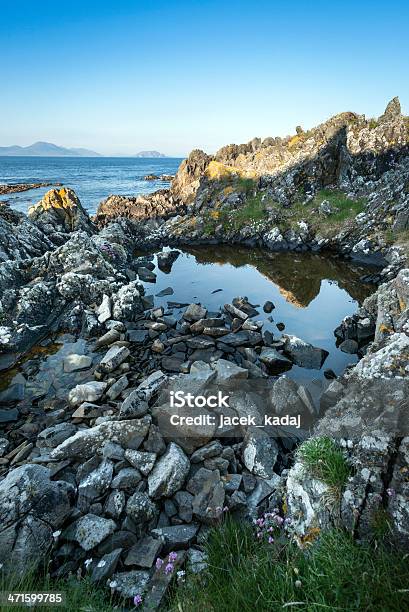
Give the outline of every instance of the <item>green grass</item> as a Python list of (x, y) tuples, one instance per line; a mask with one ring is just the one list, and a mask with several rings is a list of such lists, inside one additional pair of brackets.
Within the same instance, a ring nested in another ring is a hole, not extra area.
[[(6, 578), (0, 574), (0, 591), (4, 592), (25, 593), (45, 592), (63, 593), (65, 597), (65, 601), (62, 605), (42, 607), (43, 610), (65, 610), (68, 612), (105, 612), (113, 610), (115, 604), (110, 595), (108, 587), (96, 585), (87, 577), (78, 580), (75, 576), (65, 580), (52, 580), (49, 575), (44, 572), (39, 571), (30, 573), (21, 579), (17, 578)], [(27, 606), (13, 605), (1, 605), (1, 612), (8, 612), (27, 611)]]
[(234, 231), (238, 231), (245, 226), (262, 221), (266, 216), (265, 206), (261, 199), (263, 194), (257, 193), (256, 195), (247, 197), (245, 204), (241, 207), (230, 211), (224, 210), (216, 210), (206, 214), (204, 218), (204, 233), (210, 235), (212, 234), (217, 226), (222, 225), (225, 232)]
[(318, 612), (339, 610), (348, 611), (401, 611), (409, 609), (409, 586), (408, 555), (388, 552), (383, 548), (356, 544), (346, 532), (335, 530), (324, 534), (304, 552), (289, 541), (269, 545), (255, 540), (253, 526), (243, 523), (236, 523), (229, 517), (220, 528), (213, 530), (206, 546), (209, 566), (207, 571), (200, 576), (188, 575), (185, 584), (176, 589), (167, 609), (176, 612), (268, 612), (279, 610)]
[(309, 439), (300, 445), (296, 452), (296, 459), (300, 461), (305, 468), (306, 472), (329, 486), (331, 490), (338, 491), (342, 490), (351, 474), (351, 470), (344, 453), (331, 438), (323, 436)]

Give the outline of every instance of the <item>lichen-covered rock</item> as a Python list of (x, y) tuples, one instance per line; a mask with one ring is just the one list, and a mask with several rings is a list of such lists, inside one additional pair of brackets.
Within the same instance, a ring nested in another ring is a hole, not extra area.
[(83, 230), (90, 234), (93, 231), (92, 224), (86, 212), (83, 208), (78, 198), (72, 189), (64, 187), (58, 190), (56, 189), (49, 190), (38, 203), (28, 209), (28, 214), (29, 218), (43, 228), (49, 234), (48, 226), (57, 231), (69, 232), (79, 230)]
[(64, 532), (64, 538), (68, 540), (75, 541), (86, 551), (90, 551), (113, 533), (116, 528), (116, 524), (112, 519), (108, 519), (91, 513), (81, 517), (69, 526)]
[(170, 497), (182, 487), (189, 471), (190, 463), (188, 458), (179, 446), (171, 441), (165, 454), (157, 461), (155, 466), (148, 477), (148, 487), (149, 495), (155, 499), (162, 497)]

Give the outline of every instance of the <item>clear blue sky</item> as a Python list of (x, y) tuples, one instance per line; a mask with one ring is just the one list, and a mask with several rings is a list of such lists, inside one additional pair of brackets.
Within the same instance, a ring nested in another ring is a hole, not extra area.
[(26, 145), (40, 139), (67, 146), (84, 146), (106, 154), (131, 154), (143, 149), (157, 149), (169, 155), (183, 156), (194, 147), (211, 152), (230, 142), (245, 142), (255, 136), (265, 137), (293, 133), (297, 123), (308, 128), (343, 110), (352, 110), (371, 116), (379, 115), (390, 98), (399, 94), (404, 111), (409, 109), (408, 61), (409, 57), (409, 5), (407, 1), (288, 1), (158, 0), (102, 0), (0, 1), (0, 145)]

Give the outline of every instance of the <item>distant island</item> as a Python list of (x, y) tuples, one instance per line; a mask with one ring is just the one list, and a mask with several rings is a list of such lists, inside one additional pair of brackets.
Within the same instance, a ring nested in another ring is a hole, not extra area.
[(134, 155), (134, 157), (143, 158), (163, 158), (167, 157), (167, 156), (157, 151), (142, 151)]
[(100, 154), (94, 151), (83, 148), (66, 148), (50, 143), (40, 141), (26, 147), (15, 145), (14, 146), (0, 147), (0, 156), (33, 156), (56, 157), (100, 157)]

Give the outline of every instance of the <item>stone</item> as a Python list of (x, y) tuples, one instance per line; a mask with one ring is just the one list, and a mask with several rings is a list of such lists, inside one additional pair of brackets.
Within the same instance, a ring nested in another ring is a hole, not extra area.
[(93, 549), (107, 537), (115, 531), (116, 525), (112, 519), (108, 519), (92, 514), (88, 514), (79, 518), (75, 522), (68, 526), (63, 535), (64, 538), (70, 541), (76, 541), (84, 550), (88, 551)]
[(148, 341), (149, 337), (149, 332), (146, 330), (128, 330), (127, 335), (128, 341), (134, 344), (138, 345), (142, 345), (146, 343)]
[(200, 490), (195, 496), (193, 500), (193, 514), (201, 522), (207, 524), (216, 524), (220, 519), (223, 511), (225, 495), (224, 485), (220, 478), (220, 474), (218, 470), (210, 471), (210, 475), (203, 482)]
[(193, 496), (186, 491), (179, 491), (175, 494), (174, 498), (177, 505), (177, 511), (179, 516), (182, 521), (186, 523), (190, 523), (192, 519), (193, 513), (193, 506), (192, 508), (193, 500)]
[(218, 440), (214, 440), (208, 444), (198, 449), (191, 455), (190, 459), (191, 463), (198, 463), (203, 461), (206, 459), (211, 458), (217, 456), (221, 454), (223, 450), (223, 446), (221, 444)]
[(228, 383), (235, 380), (243, 380), (248, 378), (248, 370), (240, 367), (233, 363), (224, 359), (219, 359), (214, 363), (213, 367), (217, 373), (216, 383)]
[(173, 295), (174, 293), (174, 291), (172, 287), (167, 287), (156, 294), (157, 297), (163, 297), (169, 295)]
[(350, 339), (346, 339), (340, 344), (338, 348), (343, 352), (351, 354), (355, 354), (358, 352), (359, 346), (358, 342), (354, 340)]
[(243, 477), (242, 474), (228, 474), (224, 476), (222, 476), (222, 480), (224, 484), (225, 492), (229, 494), (230, 494), (239, 489), (241, 485)]
[(288, 370), (292, 367), (292, 362), (286, 357), (281, 353), (280, 353), (274, 348), (262, 348), (259, 358), (261, 362), (265, 364), (270, 372), (277, 373)]
[(69, 373), (80, 370), (89, 368), (92, 364), (92, 358), (88, 356), (84, 355), (71, 354), (67, 356), (64, 360), (64, 371)]
[(104, 513), (109, 517), (113, 519), (119, 519), (125, 507), (126, 501), (125, 495), (124, 491), (120, 490), (115, 490), (110, 493), (105, 503), (104, 509)]
[(172, 250), (170, 251), (165, 251), (157, 254), (157, 258), (158, 268), (162, 271), (169, 274), (172, 268), (173, 264), (179, 256), (180, 252), (176, 250)]
[(107, 387), (107, 382), (92, 381), (92, 382), (81, 384), (78, 385), (71, 390), (68, 395), (68, 400), (71, 405), (74, 406), (81, 404), (84, 402), (88, 402), (92, 403), (99, 400), (101, 398)]
[(102, 582), (107, 580), (115, 571), (122, 552), (122, 548), (118, 548), (107, 554), (102, 557), (96, 564), (94, 568), (90, 579), (94, 582)]
[(122, 468), (118, 473), (113, 479), (111, 485), (112, 488), (121, 490), (130, 491), (134, 490), (135, 488), (141, 480), (141, 475), (137, 469), (133, 468)]
[(138, 451), (139, 450), (125, 449), (125, 458), (132, 466), (136, 468), (145, 476), (146, 476), (150, 473), (154, 466), (156, 461), (157, 455), (154, 453)]
[(61, 527), (71, 512), (74, 498), (74, 488), (65, 481), (50, 481), (50, 470), (42, 466), (28, 464), (10, 470), (0, 483), (0, 561), (4, 575), (17, 576), (23, 577), (26, 573), (39, 566), (44, 559), (53, 542), (53, 532)]
[(230, 333), (222, 337), (222, 342), (218, 342), (218, 346), (227, 345), (232, 347), (245, 346), (254, 346), (261, 343), (262, 337), (259, 332), (245, 331), (240, 331), (236, 333)]
[(112, 441), (124, 447), (137, 449), (142, 442), (149, 429), (150, 419), (146, 416), (145, 419), (125, 421), (110, 421), (104, 422), (91, 428), (79, 431), (56, 447), (50, 454), (52, 460), (59, 460), (73, 457), (78, 458), (88, 458), (94, 456), (103, 446), (107, 441)]
[(232, 316), (232, 317), (240, 319), (241, 321), (245, 321), (248, 317), (248, 314), (230, 304), (225, 304), (224, 306), (224, 310)]
[(92, 471), (84, 478), (80, 482), (78, 488), (79, 506), (87, 509), (87, 502), (91, 501), (103, 494), (110, 486), (113, 474), (113, 464), (109, 459), (104, 459), (96, 469)]
[(263, 307), (264, 312), (268, 313), (268, 314), (272, 312), (272, 311), (275, 307), (273, 303), (270, 301), (266, 301)]
[(155, 283), (157, 278), (156, 274), (147, 268), (145, 267), (139, 267), (137, 270), (138, 275), (140, 280), (146, 282), (150, 282)]
[(205, 552), (201, 550), (194, 548), (190, 548), (187, 553), (188, 559), (188, 570), (194, 574), (198, 574), (206, 570), (208, 566), (207, 559), (208, 558)]
[(97, 340), (95, 344), (95, 348), (98, 349), (112, 344), (120, 339), (120, 332), (115, 329), (110, 329)]
[(45, 429), (37, 435), (37, 446), (41, 448), (55, 448), (65, 440), (70, 437), (76, 433), (77, 429), (72, 423), (63, 422)]
[(129, 357), (130, 353), (129, 349), (127, 347), (119, 346), (112, 346), (105, 355), (100, 362), (99, 367), (102, 371), (108, 373), (114, 370)]
[(198, 321), (205, 318), (207, 313), (207, 309), (202, 307), (201, 305), (195, 304), (190, 304), (186, 309), (182, 317), (187, 321), (192, 322)]
[(122, 392), (123, 391), (128, 387), (129, 383), (128, 379), (126, 375), (125, 375), (121, 377), (110, 387), (106, 393), (107, 397), (111, 400), (114, 400), (118, 398)]
[(299, 366), (311, 369), (319, 369), (321, 368), (329, 353), (324, 349), (318, 348), (292, 335), (284, 335), (283, 338), (285, 342), (284, 349), (285, 353), (289, 356), (294, 363)]
[(266, 432), (262, 430), (253, 427), (249, 427), (243, 442), (242, 455), (244, 464), (248, 470), (257, 476), (267, 479), (275, 475), (274, 468), (279, 452), (278, 446), (274, 439), (270, 438)]
[(132, 599), (137, 595), (143, 595), (146, 589), (150, 576), (147, 571), (139, 570), (124, 572), (118, 572), (113, 575), (110, 582), (112, 590), (119, 594), (123, 598)]
[(5, 438), (0, 438), (0, 457), (3, 457), (7, 450), (9, 446), (9, 441)]
[(292, 380), (282, 375), (274, 384), (271, 390), (270, 395), (269, 402), (272, 406), (275, 414), (279, 415), (302, 416), (300, 417), (315, 416), (316, 413), (313, 401), (308, 391), (303, 387), (299, 386)]
[(0, 423), (8, 423), (17, 421), (19, 417), (19, 412), (17, 408), (14, 408), (10, 409), (0, 409)]
[(148, 477), (148, 487), (149, 495), (155, 499), (162, 497), (170, 497), (180, 489), (182, 488), (190, 468), (190, 463), (188, 458), (179, 446), (171, 441), (164, 455), (160, 457), (152, 471)]
[(145, 536), (139, 540), (136, 544), (131, 547), (124, 562), (125, 566), (137, 566), (148, 569), (152, 567), (160, 552), (162, 547), (162, 543), (159, 538), (154, 538), (151, 536)]
[(155, 517), (157, 513), (157, 507), (150, 499), (147, 494), (140, 492), (135, 492), (128, 500), (126, 506), (126, 513), (130, 518), (134, 520), (136, 524), (149, 521)]
[(163, 539), (164, 548), (162, 552), (166, 554), (173, 550), (186, 549), (193, 543), (199, 529), (199, 525), (194, 523), (184, 524), (153, 529), (151, 533), (159, 538)]
[(97, 316), (99, 323), (104, 323), (111, 318), (111, 314), (112, 302), (111, 297), (105, 294), (104, 293), (102, 301), (100, 305), (97, 309)]

